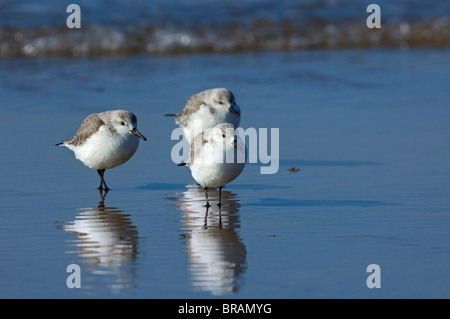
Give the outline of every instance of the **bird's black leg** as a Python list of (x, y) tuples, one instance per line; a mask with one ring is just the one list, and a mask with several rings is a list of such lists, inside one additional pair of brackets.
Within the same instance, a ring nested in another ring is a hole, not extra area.
[(218, 206), (221, 207), (222, 206), (221, 197), (222, 187), (219, 187), (219, 201)]
[(100, 182), (100, 186), (98, 188), (101, 192), (103, 189), (103, 176), (102, 176), (103, 174), (101, 170), (97, 170), (97, 171), (99, 175), (101, 180)]
[(206, 199), (206, 207), (210, 207), (208, 196), (207, 189), (207, 187), (204, 188)]
[(104, 175), (105, 169), (101, 169), (103, 170), (97, 170), (98, 173), (101, 179), (101, 182), (99, 188), (101, 191), (103, 188), (103, 184), (105, 187), (104, 189), (107, 191), (110, 189), (108, 188), (106, 183), (104, 179)]

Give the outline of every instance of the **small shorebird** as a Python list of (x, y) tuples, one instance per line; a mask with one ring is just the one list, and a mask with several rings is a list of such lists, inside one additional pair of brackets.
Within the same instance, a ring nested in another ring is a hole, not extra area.
[(185, 139), (190, 144), (195, 137), (194, 133), (199, 133), (211, 127), (213, 127), (221, 123), (230, 123), (237, 127), (239, 125), (241, 112), (239, 106), (236, 104), (234, 95), (228, 90), (224, 88), (215, 88), (200, 92), (191, 96), (181, 113), (173, 114), (164, 114), (167, 116), (174, 116), (177, 124), (182, 128)]
[(186, 165), (190, 168), (192, 176), (197, 183), (204, 188), (206, 199), (206, 206), (210, 207), (208, 196), (208, 188), (219, 188), (219, 201), (218, 205), (221, 206), (221, 193), (222, 187), (230, 182), (240, 175), (245, 165), (245, 151), (240, 144), (242, 142), (239, 137), (235, 135), (235, 127), (229, 123), (221, 123), (214, 127), (206, 130), (196, 136), (191, 146), (188, 162), (179, 164), (178, 166)]
[(80, 160), (83, 164), (92, 169), (96, 169), (101, 179), (99, 189), (102, 190), (104, 185), (104, 189), (108, 190), (104, 177), (105, 170), (116, 167), (128, 161), (137, 150), (139, 143), (139, 138), (147, 140), (137, 129), (137, 118), (133, 113), (123, 110), (115, 110), (92, 114), (85, 118), (74, 137), (55, 145), (58, 146), (64, 146), (74, 152), (76, 159)]

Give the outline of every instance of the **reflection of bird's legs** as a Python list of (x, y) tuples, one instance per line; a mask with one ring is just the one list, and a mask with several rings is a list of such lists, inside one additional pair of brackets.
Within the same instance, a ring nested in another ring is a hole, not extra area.
[(219, 228), (222, 229), (222, 225), (221, 214), (221, 205), (219, 205)]
[(207, 226), (208, 220), (208, 216), (209, 206), (206, 206), (206, 210), (205, 214), (204, 225), (205, 229), (206, 229), (208, 225)]
[(104, 202), (106, 197), (108, 193), (108, 189), (105, 189), (103, 193), (103, 189), (99, 189), (100, 196), (101, 201), (99, 203), (98, 207), (100, 208), (104, 208)]
[(204, 188), (206, 199), (206, 207), (210, 207), (208, 196), (207, 187)]

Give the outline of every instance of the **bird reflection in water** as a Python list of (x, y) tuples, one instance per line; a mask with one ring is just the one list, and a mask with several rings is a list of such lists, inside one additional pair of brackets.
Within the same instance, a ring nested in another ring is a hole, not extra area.
[[(222, 189), (222, 206), (214, 205), (206, 208), (203, 189), (196, 185), (188, 186), (182, 197), (174, 198), (181, 203), (177, 205), (183, 212), (184, 222), (183, 237), (186, 238), (189, 257), (189, 269), (191, 277), (191, 283), (196, 291), (208, 291), (215, 295), (231, 294), (239, 290), (242, 280), (242, 275), (247, 270), (246, 255), (246, 249), (237, 231), (240, 222), (238, 213), (240, 206), (236, 194)], [(214, 199), (219, 196), (219, 191), (211, 189), (209, 198)]]
[[(63, 226), (63, 230), (76, 235), (76, 239), (74, 245), (77, 249), (76, 253), (82, 259), (81, 262), (86, 265), (86, 270), (95, 275), (106, 275), (107, 286), (114, 293), (120, 293), (134, 286), (135, 261), (137, 256), (138, 234), (136, 227), (132, 223), (129, 215), (114, 207), (108, 207), (104, 204), (107, 192), (100, 191), (100, 201), (97, 207), (93, 208), (85, 208), (81, 209), (74, 221), (70, 222)], [(82, 288), (93, 284), (92, 280), (88, 280), (82, 271)], [(89, 285), (84, 285), (87, 281)]]

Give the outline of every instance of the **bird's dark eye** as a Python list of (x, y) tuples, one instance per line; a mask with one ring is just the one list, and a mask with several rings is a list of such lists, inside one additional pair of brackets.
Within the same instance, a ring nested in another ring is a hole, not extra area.
[(223, 134), (223, 138), (225, 138), (225, 134)]
[(123, 121), (122, 121), (119, 123), (123, 126), (125, 126), (125, 122)]

